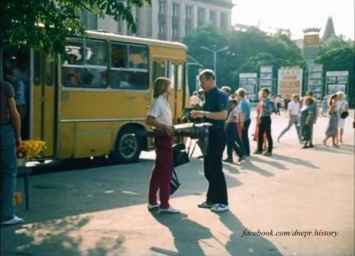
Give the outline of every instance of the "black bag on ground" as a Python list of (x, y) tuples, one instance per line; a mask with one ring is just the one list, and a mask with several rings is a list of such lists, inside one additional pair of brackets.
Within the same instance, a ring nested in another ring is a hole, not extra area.
[(186, 150), (186, 147), (184, 143), (180, 143), (173, 146), (173, 167), (177, 167), (179, 166), (190, 162), (188, 154)]
[(178, 189), (180, 186), (180, 185), (175, 169), (173, 169), (172, 174), (172, 178), (170, 182), (170, 195), (174, 194)]

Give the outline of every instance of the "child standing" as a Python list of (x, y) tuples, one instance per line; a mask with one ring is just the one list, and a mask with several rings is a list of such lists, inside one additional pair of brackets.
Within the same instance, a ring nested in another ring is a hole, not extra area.
[(238, 102), (236, 100), (232, 99), (233, 100), (229, 100), (229, 108), (230, 112), (228, 118), (226, 122), (227, 142), (227, 155), (228, 157), (223, 161), (231, 163), (233, 162), (233, 150), (236, 152), (239, 157), (238, 163), (245, 159), (245, 154), (242, 145), (238, 145), (235, 141), (241, 141), (239, 137), (237, 125), (238, 124), (240, 111), (238, 106)]

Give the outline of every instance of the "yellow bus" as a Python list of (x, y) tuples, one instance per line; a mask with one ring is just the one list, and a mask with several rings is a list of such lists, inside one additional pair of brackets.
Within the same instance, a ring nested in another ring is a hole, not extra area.
[(84, 38), (77, 37), (67, 38), (66, 47), (67, 54), (59, 57), (57, 61), (52, 61), (44, 53), (26, 50), (5, 50), (1, 51), (2, 66), (1, 70), (2, 79), (10, 82), (14, 79), (22, 80), (25, 88), (27, 111), (23, 118), (23, 138), (27, 138), (44, 140), (47, 146), (42, 158), (70, 159), (103, 156), (108, 155), (116, 162), (127, 163), (137, 161), (142, 150), (148, 150), (153, 147), (152, 140), (144, 136), (137, 136), (139, 132), (149, 129), (145, 123), (146, 114), (153, 99), (153, 82), (157, 77), (162, 76), (170, 78), (175, 89), (170, 101), (173, 117), (173, 123), (178, 123), (187, 98), (186, 76), (185, 72), (187, 52), (186, 46), (180, 43), (132, 37), (103, 32), (88, 31), (88, 37)]

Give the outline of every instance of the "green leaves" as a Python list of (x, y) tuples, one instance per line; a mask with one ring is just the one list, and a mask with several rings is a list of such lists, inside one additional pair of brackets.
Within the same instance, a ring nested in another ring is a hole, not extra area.
[[(85, 35), (85, 29), (80, 20), (80, 16), (84, 11), (88, 11), (98, 15), (99, 17), (112, 16), (116, 21), (121, 20), (127, 21), (128, 27), (132, 32), (136, 32), (136, 25), (131, 12), (133, 6), (137, 8), (142, 7), (145, 3), (150, 4), (150, 0), (60, 0), (2, 0), (0, 6), (0, 20), (2, 25), (0, 34), (1, 38), (0, 48), (18, 48), (22, 47), (31, 48), (44, 51), (53, 55), (64, 52), (64, 41), (67, 36), (78, 35)], [(38, 24), (43, 24), (45, 30), (39, 29)]]

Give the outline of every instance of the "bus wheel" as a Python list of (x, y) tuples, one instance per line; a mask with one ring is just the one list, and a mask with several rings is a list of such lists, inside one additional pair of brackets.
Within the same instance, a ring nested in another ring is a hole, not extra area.
[(129, 163), (136, 162), (138, 159), (141, 152), (141, 144), (140, 137), (135, 135), (134, 131), (126, 129), (123, 129), (119, 134), (115, 147), (113, 154), (113, 159), (115, 163)]

